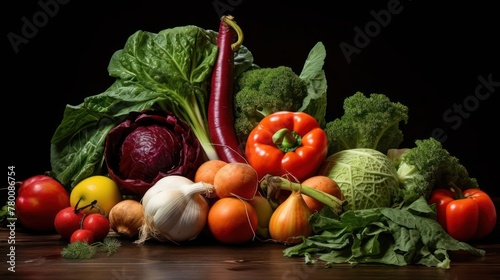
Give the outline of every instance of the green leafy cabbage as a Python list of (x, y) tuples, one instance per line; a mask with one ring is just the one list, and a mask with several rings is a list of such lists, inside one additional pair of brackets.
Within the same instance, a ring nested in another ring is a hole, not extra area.
[(399, 194), (399, 183), (396, 168), (390, 159), (384, 154), (376, 150), (368, 148), (351, 149), (343, 150), (329, 156), (320, 167), (318, 173), (330, 177), (338, 184), (347, 203), (344, 209), (349, 210), (362, 209), (366, 209), (378, 207), (388, 207), (392, 206)]

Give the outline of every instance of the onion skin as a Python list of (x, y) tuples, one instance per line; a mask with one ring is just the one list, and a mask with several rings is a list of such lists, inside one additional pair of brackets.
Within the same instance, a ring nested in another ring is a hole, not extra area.
[(269, 223), (269, 233), (272, 239), (278, 242), (283, 243), (286, 245), (296, 244), (302, 242), (302, 237), (308, 237), (313, 233), (312, 228), (309, 222), (309, 217), (311, 216), (311, 212), (304, 200), (299, 192), (292, 191), (288, 198), (276, 208), (271, 217)]
[(110, 211), (109, 216), (110, 226), (113, 231), (117, 233), (122, 237), (127, 239), (131, 239), (136, 238), (139, 234), (139, 230), (143, 223), (144, 219), (144, 211), (143, 207), (141, 203), (135, 200), (127, 199), (123, 200), (114, 206)]

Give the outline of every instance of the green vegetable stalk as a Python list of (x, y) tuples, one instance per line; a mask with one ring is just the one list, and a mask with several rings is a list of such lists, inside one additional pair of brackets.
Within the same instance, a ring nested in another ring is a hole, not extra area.
[(277, 206), (273, 200), (278, 190), (292, 191), (299, 192), (303, 194), (311, 197), (322, 203), (326, 206), (330, 207), (335, 214), (339, 215), (343, 212), (343, 208), (347, 201), (343, 201), (332, 195), (317, 189), (299, 183), (293, 182), (285, 178), (278, 176), (267, 175), (261, 182), (261, 190), (265, 193), (271, 204), (275, 209)]

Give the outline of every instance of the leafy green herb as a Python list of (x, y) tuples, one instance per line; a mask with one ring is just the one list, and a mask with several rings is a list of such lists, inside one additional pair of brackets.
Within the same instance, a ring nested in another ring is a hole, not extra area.
[(303, 256), (306, 263), (313, 263), (317, 260), (324, 261), (327, 268), (336, 263), (349, 263), (354, 265), (361, 263), (377, 263), (401, 266), (412, 264), (418, 264), (433, 267), (450, 268), (450, 259), (447, 251), (465, 251), (478, 256), (484, 256), (485, 252), (466, 243), (458, 241), (447, 234), (435, 219), (435, 212), (427, 203), (423, 196), (409, 205), (398, 208), (377, 208), (358, 210), (349, 210), (338, 216), (328, 212), (328, 208), (321, 212), (313, 214), (310, 221), (316, 234), (304, 239), (302, 243), (289, 247), (282, 252), (288, 257)]
[(97, 250), (96, 247), (83, 242), (78, 241), (69, 244), (63, 249), (61, 254), (63, 258), (72, 259), (87, 259), (92, 258), (97, 254)]
[(121, 246), (121, 242), (117, 239), (115, 238), (111, 238), (107, 237), (99, 248), (101, 252), (106, 253), (108, 257), (109, 256), (117, 252), (118, 252), (119, 247)]
[(74, 242), (69, 244), (62, 250), (61, 254), (63, 258), (72, 259), (89, 259), (95, 257), (99, 253), (104, 253), (109, 256), (117, 252), (120, 246), (121, 246), (121, 242), (115, 238), (107, 237), (101, 242), (97, 242), (89, 244), (82, 242)]

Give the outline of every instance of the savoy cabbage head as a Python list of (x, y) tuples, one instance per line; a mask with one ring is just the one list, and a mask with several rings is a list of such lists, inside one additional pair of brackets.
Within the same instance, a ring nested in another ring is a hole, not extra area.
[(319, 174), (327, 176), (334, 180), (338, 184), (347, 203), (344, 209), (348, 210), (369, 209), (379, 207), (391, 207), (394, 203), (399, 194), (400, 189), (396, 167), (386, 155), (374, 149), (366, 148), (358, 148), (342, 150), (329, 156), (320, 167)]

